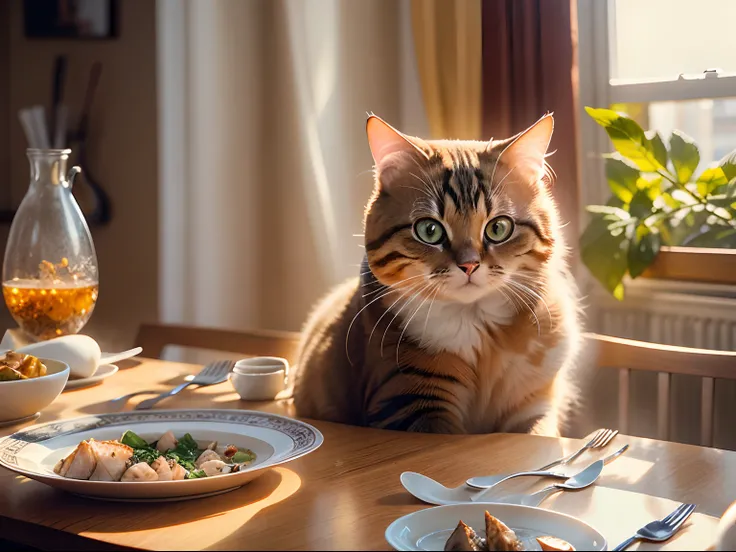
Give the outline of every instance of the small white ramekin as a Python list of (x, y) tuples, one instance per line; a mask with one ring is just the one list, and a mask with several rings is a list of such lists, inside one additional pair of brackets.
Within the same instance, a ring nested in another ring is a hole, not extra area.
[(254, 357), (240, 360), (236, 363), (230, 376), (230, 381), (241, 399), (251, 401), (261, 401), (274, 400), (277, 395), (286, 388), (289, 366), (288, 360), (277, 357)]

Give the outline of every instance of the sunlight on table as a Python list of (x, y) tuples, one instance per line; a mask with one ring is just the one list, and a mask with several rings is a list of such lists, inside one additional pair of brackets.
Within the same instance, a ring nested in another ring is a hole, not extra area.
[[(293, 471), (283, 468), (274, 468), (273, 471), (280, 475), (281, 480), (276, 489), (263, 499), (240, 506), (228, 504), (228, 508), (210, 515), (203, 511), (201, 518), (179, 524), (181, 540), (170, 543), (171, 549), (186, 549), (187, 535), (196, 534), (198, 548), (205, 549), (236, 533), (256, 515), (267, 508), (288, 499), (298, 491), (302, 484), (300, 477)], [(155, 535), (161, 528), (153, 528), (136, 531), (132, 528), (128, 528), (121, 536), (135, 531), (137, 541), (144, 547), (148, 536), (155, 540)], [(114, 533), (89, 531), (81, 533), (85, 537), (110, 541)], [(201, 501), (233, 500), (237, 493), (247, 489), (247, 486), (234, 492), (206, 499)], [(175, 503), (170, 507), (196, 507), (198, 500), (187, 503)], [(168, 508), (169, 504), (161, 504), (161, 508)], [(254, 480), (250, 485), (256, 484), (258, 480)], [(269, 475), (265, 473), (262, 477)]]

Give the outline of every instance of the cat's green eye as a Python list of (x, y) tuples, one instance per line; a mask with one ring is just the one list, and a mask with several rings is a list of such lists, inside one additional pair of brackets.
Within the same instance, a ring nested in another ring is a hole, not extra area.
[(435, 245), (441, 242), (445, 236), (445, 230), (441, 223), (436, 220), (429, 218), (425, 218), (415, 222), (414, 229), (416, 235), (421, 241), (430, 245)]
[(509, 217), (505, 216), (500, 216), (493, 219), (486, 225), (485, 232), (487, 239), (494, 243), (500, 243), (507, 240), (512, 235), (514, 228), (513, 220)]

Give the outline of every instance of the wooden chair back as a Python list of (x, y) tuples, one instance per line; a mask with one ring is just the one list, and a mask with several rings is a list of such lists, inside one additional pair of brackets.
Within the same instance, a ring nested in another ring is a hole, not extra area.
[(596, 362), (598, 367), (615, 368), (619, 370), (619, 430), (626, 434), (629, 426), (629, 384), (632, 370), (658, 373), (657, 390), (657, 438), (661, 440), (670, 440), (670, 396), (671, 378), (673, 374), (696, 376), (702, 378), (701, 397), (701, 445), (706, 446), (713, 446), (714, 393), (716, 379), (736, 380), (736, 352), (700, 349), (658, 344), (595, 334), (586, 334), (587, 344), (596, 347)]
[(151, 358), (160, 358), (164, 348), (168, 345), (177, 345), (200, 349), (206, 349), (239, 353), (249, 356), (275, 356), (285, 358), (292, 364), (296, 361), (300, 334), (293, 332), (259, 330), (241, 331), (173, 325), (153, 324), (142, 324), (139, 329), (135, 344), (142, 347), (144, 355)]

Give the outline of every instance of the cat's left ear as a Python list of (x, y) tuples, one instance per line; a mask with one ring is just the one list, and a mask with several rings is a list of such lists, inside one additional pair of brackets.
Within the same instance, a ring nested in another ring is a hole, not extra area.
[(526, 173), (535, 180), (541, 178), (544, 174), (545, 157), (553, 134), (554, 122), (552, 114), (546, 114), (529, 128), (516, 136), (502, 152), (499, 157), (508, 167), (513, 168), (517, 171)]
[(427, 153), (411, 140), (412, 139), (403, 134), (375, 115), (371, 114), (368, 118), (366, 125), (366, 130), (369, 144), (376, 166), (380, 166), (383, 160), (391, 154), (400, 151), (411, 153), (417, 152), (425, 158), (428, 158)]

